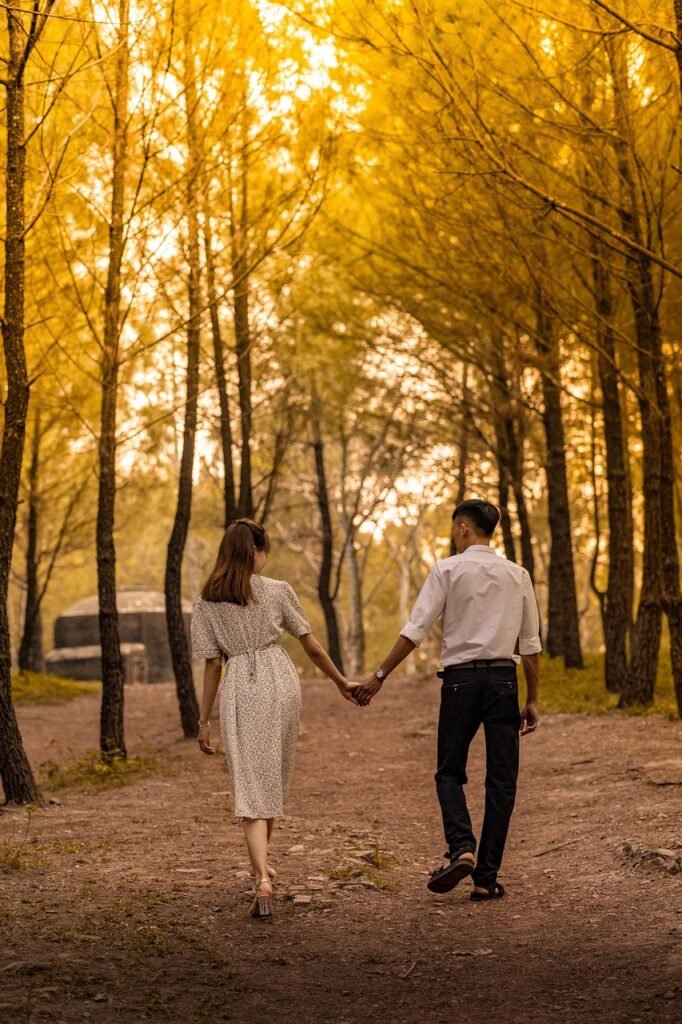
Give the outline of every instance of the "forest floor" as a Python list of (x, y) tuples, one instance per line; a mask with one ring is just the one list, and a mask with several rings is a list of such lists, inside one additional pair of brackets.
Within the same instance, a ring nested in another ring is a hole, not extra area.
[[(425, 885), (444, 848), (433, 780), (438, 692), (436, 681), (394, 679), (366, 711), (342, 702), (331, 684), (304, 681), (304, 714), (292, 799), (275, 837), (273, 864), (279, 872), (273, 923), (250, 920), (248, 866), (240, 829), (231, 819), (229, 785), (223, 758), (202, 756), (194, 742), (180, 740), (174, 689), (166, 685), (130, 687), (126, 694), (129, 753), (149, 756), (138, 779), (116, 789), (44, 788), (56, 800), (43, 811), (5, 809), (0, 816), (0, 1020), (13, 1023), (255, 1021), (406, 1024), (517, 1024), (679, 1021), (682, 998), (682, 855), (682, 724), (655, 717), (561, 715), (542, 719), (537, 734), (523, 739), (520, 791), (502, 874), (509, 896), (495, 904), (471, 904), (466, 881), (447, 896), (431, 896)], [(20, 723), (32, 763), (76, 761), (97, 745), (98, 697), (94, 693), (58, 706), (20, 706)], [(481, 820), (484, 745), (479, 735), (472, 749), (469, 795), (475, 823)]]

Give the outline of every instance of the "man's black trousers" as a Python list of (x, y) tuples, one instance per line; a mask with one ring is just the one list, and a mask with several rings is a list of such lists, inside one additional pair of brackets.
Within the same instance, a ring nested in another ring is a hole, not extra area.
[(515, 800), (519, 761), (519, 737), (520, 719), (516, 667), (491, 667), (478, 663), (475, 668), (446, 668), (443, 675), (438, 733), (438, 767), (435, 779), (443, 817), (445, 837), (452, 855), (464, 850), (477, 851), (463, 788), (467, 781), (466, 769), (469, 746), (480, 726), (484, 725), (486, 748), (485, 813), (473, 882), (478, 886), (489, 887), (494, 884), (500, 867)]

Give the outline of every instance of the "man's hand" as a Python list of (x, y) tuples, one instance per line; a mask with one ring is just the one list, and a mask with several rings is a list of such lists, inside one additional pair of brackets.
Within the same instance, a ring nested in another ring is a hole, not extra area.
[(521, 726), (520, 733), (522, 736), (533, 732), (537, 730), (539, 719), (538, 705), (533, 702), (527, 702), (521, 711)]
[(358, 684), (357, 688), (354, 695), (358, 703), (362, 706), (367, 706), (375, 695), (381, 688), (383, 681), (379, 679), (373, 673)]

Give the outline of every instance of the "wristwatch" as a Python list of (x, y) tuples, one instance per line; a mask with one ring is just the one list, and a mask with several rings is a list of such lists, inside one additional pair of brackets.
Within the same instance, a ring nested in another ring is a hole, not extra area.
[(377, 667), (374, 672), (375, 677), (381, 682), (385, 681), (386, 676), (386, 672), (381, 668)]

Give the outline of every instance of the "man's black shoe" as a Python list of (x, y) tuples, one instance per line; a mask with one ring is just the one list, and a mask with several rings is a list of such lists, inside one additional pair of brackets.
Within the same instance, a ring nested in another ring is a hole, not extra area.
[(443, 866), (432, 873), (426, 887), (432, 892), (440, 894), (449, 892), (464, 878), (473, 874), (475, 865), (469, 851), (464, 851), (451, 859), (449, 864)]

